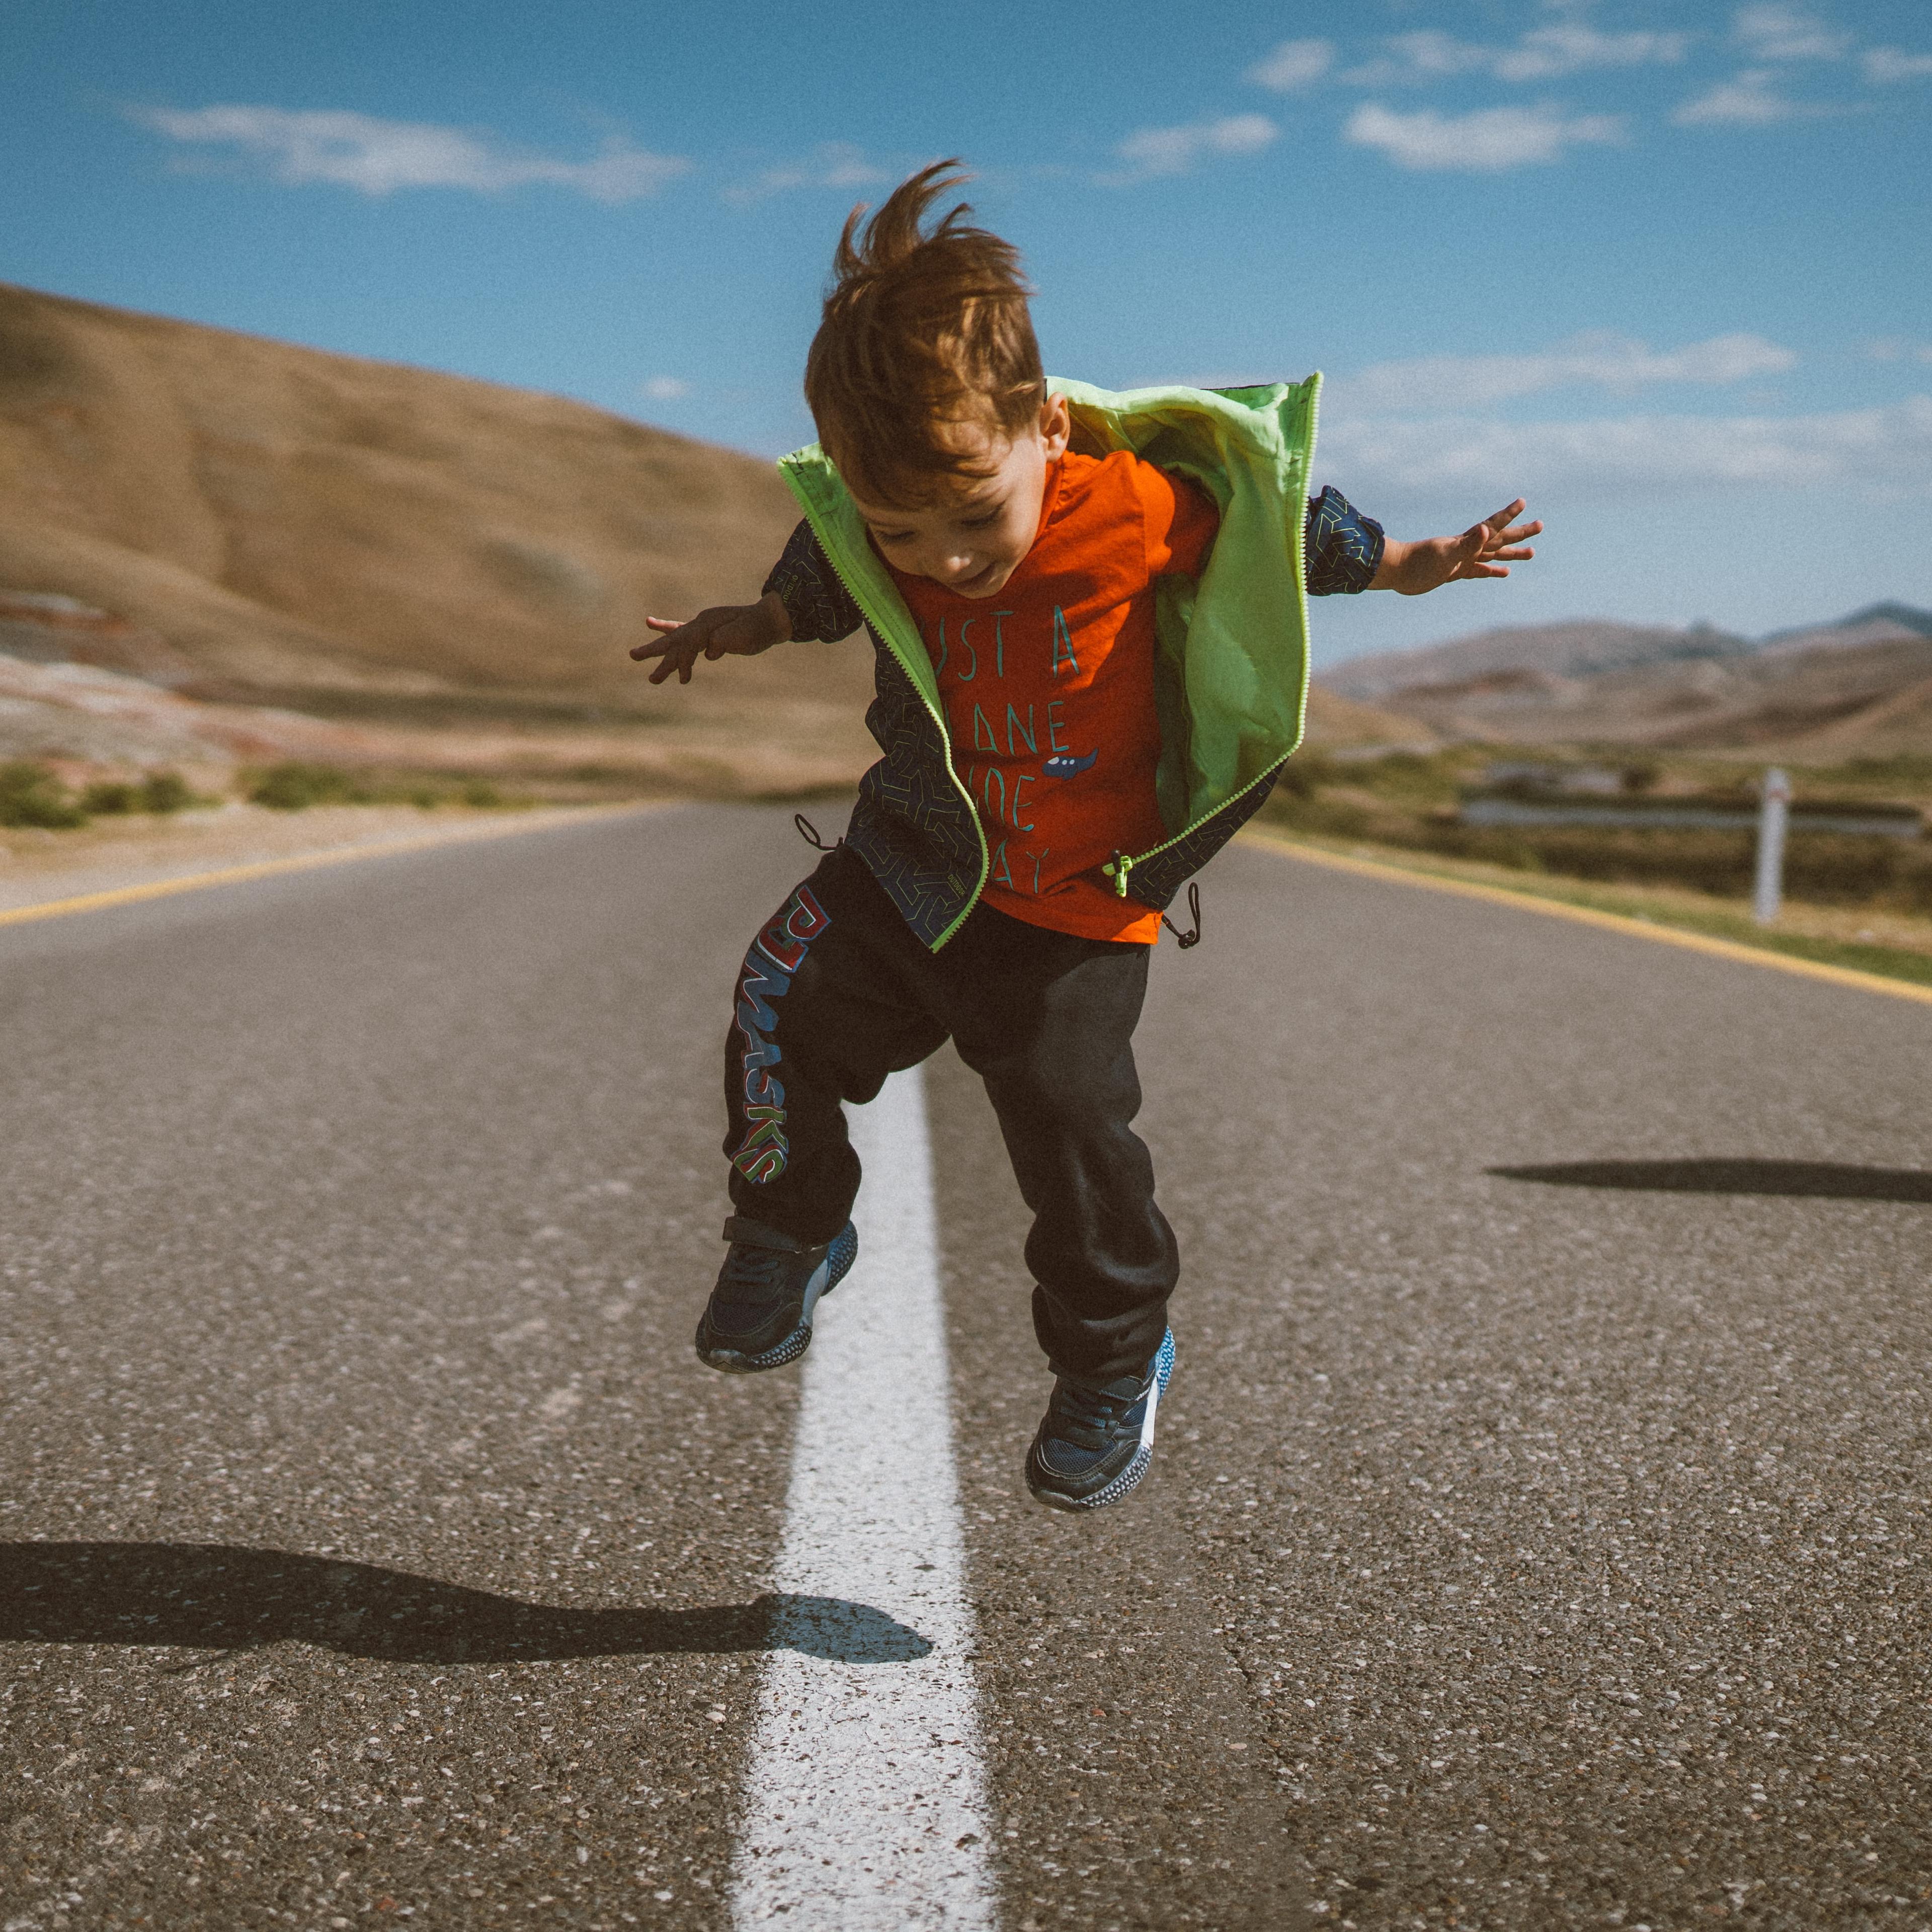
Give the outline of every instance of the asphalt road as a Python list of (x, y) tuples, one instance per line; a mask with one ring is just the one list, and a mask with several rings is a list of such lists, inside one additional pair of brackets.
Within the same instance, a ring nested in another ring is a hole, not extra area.
[[(1204, 944), (1160, 952), (1140, 1042), (1149, 1138), (1184, 1254), (1178, 1364), (1153, 1476), (1127, 1505), (1072, 1522), (1026, 1502), (1020, 1462), (1046, 1390), (1025, 1316), (1022, 1210), (984, 1099), (948, 1050), (927, 1070), (968, 1574), (1003, 1925), (1048, 1927), (1932, 1927), (1927, 1564), (1932, 1010), (1240, 848), (1208, 875)], [(808, 866), (780, 812), (695, 807), (356, 865), (1, 931), (0, 1928), (722, 1924), (782, 1528), (796, 1378), (716, 1377), (694, 1362), (688, 1334), (719, 1256), (718, 1042), (746, 938)]]

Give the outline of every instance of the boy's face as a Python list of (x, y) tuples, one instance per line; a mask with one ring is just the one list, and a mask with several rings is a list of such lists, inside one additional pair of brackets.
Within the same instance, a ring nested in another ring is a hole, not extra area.
[(964, 596), (976, 598), (996, 596), (1030, 549), (1038, 532), (1048, 468), (1066, 452), (1071, 422), (1064, 398), (1053, 396), (1042, 406), (1037, 422), (1011, 439), (978, 422), (962, 422), (952, 430), (952, 445), (985, 474), (944, 479), (939, 494), (926, 507), (909, 510), (872, 503), (854, 490), (854, 500), (883, 556), (897, 570), (930, 578)]

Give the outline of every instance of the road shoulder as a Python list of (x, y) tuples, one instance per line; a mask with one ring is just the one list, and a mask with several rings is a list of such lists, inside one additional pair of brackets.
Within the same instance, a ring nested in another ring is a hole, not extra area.
[[(1653, 903), (1659, 896), (1621, 892), (1577, 880), (1472, 876), (1478, 868), (1385, 853), (1341, 850), (1270, 830), (1250, 827), (1238, 835), (1242, 842), (1330, 869), (1449, 892), (1868, 992), (1932, 1004), (1932, 960), (1904, 950), (1842, 944), (1784, 934), (1758, 934), (1718, 908), (1708, 914)], [(1642, 906), (1642, 910), (1612, 910), (1620, 905)]]
[(0, 841), (0, 924), (14, 924), (316, 866), (558, 827), (658, 807), (628, 804), (506, 810), (402, 806), (323, 806), (292, 814), (244, 804), (71, 833), (9, 830)]

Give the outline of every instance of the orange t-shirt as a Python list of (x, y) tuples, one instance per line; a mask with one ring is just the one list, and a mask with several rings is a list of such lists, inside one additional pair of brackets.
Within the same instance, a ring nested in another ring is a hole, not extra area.
[(983, 898), (999, 910), (1030, 923), (1088, 938), (1152, 943), (1160, 937), (1160, 915), (1117, 892), (1098, 868), (1119, 851), (1138, 854), (1170, 836), (1156, 807), (1156, 772), (1162, 745), (1154, 695), (1154, 580), (1170, 572), (1198, 575), (1219, 526), (1216, 506), (1197, 488), (1122, 451), (1099, 459), (1068, 453), (1048, 470), (1040, 528), (1032, 547), (997, 596), (969, 599), (926, 578), (892, 571), (893, 578), (916, 620), (936, 671), (957, 772), (979, 809), (992, 861)]

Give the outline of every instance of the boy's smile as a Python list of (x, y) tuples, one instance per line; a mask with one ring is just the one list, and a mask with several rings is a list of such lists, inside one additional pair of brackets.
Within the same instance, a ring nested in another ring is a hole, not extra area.
[(980, 422), (964, 422), (955, 428), (951, 440), (978, 473), (941, 480), (932, 502), (914, 509), (871, 502), (855, 489), (852, 496), (882, 557), (900, 572), (928, 578), (961, 596), (978, 599), (998, 594), (1030, 549), (1038, 533), (1048, 467), (1066, 452), (1071, 419), (1064, 398), (1052, 396), (1041, 406), (1038, 422), (1008, 440)]

